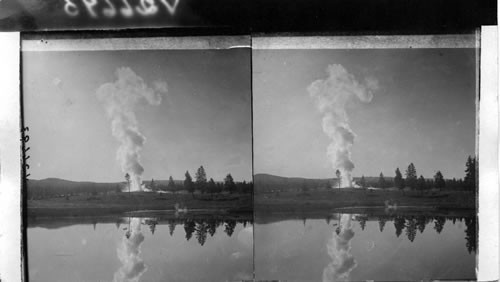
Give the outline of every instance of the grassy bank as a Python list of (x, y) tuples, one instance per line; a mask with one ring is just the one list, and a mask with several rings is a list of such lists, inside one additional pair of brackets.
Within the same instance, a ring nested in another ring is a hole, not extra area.
[(293, 192), (263, 193), (255, 195), (255, 210), (259, 212), (290, 213), (311, 213), (323, 211), (331, 211), (344, 208), (347, 209), (359, 208), (357, 209), (373, 208), (377, 207), (384, 208), (386, 199), (396, 203), (399, 209), (430, 209), (434, 210), (459, 209), (475, 210), (475, 195), (467, 192), (453, 192), (449, 191), (435, 192), (399, 191), (369, 190), (352, 188), (327, 191)]
[(252, 213), (252, 202), (251, 195), (247, 194), (226, 194), (208, 195), (200, 194), (193, 197), (188, 194), (163, 194), (140, 192), (134, 192), (132, 193), (119, 193), (106, 195), (88, 196), (77, 196), (54, 198), (35, 200), (28, 200), (28, 217), (99, 216), (118, 214), (129, 212), (136, 213), (147, 210), (149, 212), (160, 211), (175, 212), (175, 205), (178, 204), (182, 207), (186, 207), (189, 214), (194, 215), (199, 214)]

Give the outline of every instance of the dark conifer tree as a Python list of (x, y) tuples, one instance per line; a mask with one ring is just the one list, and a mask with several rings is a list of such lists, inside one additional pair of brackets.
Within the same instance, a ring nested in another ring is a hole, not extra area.
[(211, 177), (209, 181), (208, 180), (207, 189), (208, 191), (207, 192), (212, 194), (217, 192), (217, 188), (215, 183), (213, 179)]
[(366, 188), (367, 186), (367, 185), (364, 175), (363, 175), (360, 180), (360, 185), (362, 188)]
[(196, 189), (197, 189), (203, 193), (207, 192), (206, 191), (207, 178), (205, 170), (203, 166), (200, 166), (197, 171), (195, 175), (195, 177)]
[(469, 155), (466, 164), (466, 168), (465, 172), (466, 174), (464, 179), (464, 183), (468, 190), (471, 191), (475, 191), (476, 189), (476, 157), (473, 158)]
[(339, 189), (341, 188), (341, 174), (340, 170), (337, 169), (336, 171), (336, 175)]
[(439, 171), (437, 171), (434, 177), (435, 187), (439, 189), (441, 189), (445, 187), (445, 181), (443, 176), (441, 172)]
[(412, 218), (408, 220), (408, 224), (406, 226), (406, 234), (408, 238), (412, 243), (416, 237), (417, 223), (416, 219)]
[(188, 171), (186, 171), (185, 176), (184, 184), (184, 188), (189, 192), (190, 192), (193, 198), (194, 198), (194, 184), (190, 175)]
[(398, 167), (395, 172), (396, 176), (395, 174), (394, 181), (394, 185), (397, 187), (395, 188), (403, 189), (405, 185), (403, 180), (402, 175)]
[(380, 232), (383, 232), (386, 221), (386, 219), (382, 217), (379, 217), (378, 223), (379, 221), (379, 226)]
[(185, 233), (186, 233), (185, 237), (188, 242), (192, 236), (192, 235), (195, 230), (196, 225), (194, 221), (192, 220), (187, 220), (184, 224)]
[(379, 176), (378, 184), (379, 188), (386, 188), (386, 184), (387, 186), (383, 173), (381, 172)]
[(398, 216), (394, 218), (394, 224), (396, 231), (396, 235), (398, 238), (401, 234), (403, 229), (404, 229), (405, 225), (405, 218), (401, 216)]
[(418, 190), (424, 192), (422, 191), (426, 190), (426, 182), (425, 178), (422, 175), (418, 178), (417, 183), (417, 188)]
[(435, 222), (434, 228), (438, 234), (442, 231), (446, 222), (446, 219), (444, 217), (440, 216), (435, 218)]
[(413, 163), (410, 163), (405, 173), (406, 174), (406, 178), (405, 182), (406, 186), (410, 187), (411, 189), (415, 189), (417, 185), (417, 175), (415, 167)]
[(227, 222), (226, 220), (224, 232), (230, 237), (231, 237), (237, 224), (235, 220), (228, 220)]
[(229, 193), (234, 193), (236, 190), (236, 186), (234, 182), (233, 178), (230, 173), (225, 177), (224, 182), (224, 186), (225, 190), (231, 192)]

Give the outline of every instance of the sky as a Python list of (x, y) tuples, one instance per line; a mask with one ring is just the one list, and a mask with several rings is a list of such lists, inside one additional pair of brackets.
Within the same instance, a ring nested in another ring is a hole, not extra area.
[(398, 166), (403, 174), (410, 163), (414, 163), (418, 174), (430, 179), (439, 169), (446, 178), (463, 178), (467, 156), (475, 154), (475, 102), (476, 96), (475, 49), (320, 49), (305, 50), (252, 50), (253, 94), (254, 173), (267, 173), (283, 176), (317, 178), (335, 177), (335, 170), (326, 152), (331, 140), (322, 129), (323, 116), (308, 89), (313, 82), (328, 79), (327, 67), (333, 65), (339, 65), (361, 85), (371, 83), (372, 100), (363, 102), (359, 99), (349, 99), (343, 109), (347, 116), (347, 121), (355, 136), (351, 150), (351, 158), (354, 165), (353, 176), (378, 176), (381, 172), (386, 176), (393, 177)]
[(106, 102), (97, 95), (98, 90), (117, 83), (117, 69), (125, 70), (146, 89), (154, 89), (159, 99), (154, 104), (142, 98), (137, 100), (131, 109), (135, 117), (135, 128), (146, 138), (140, 153), (140, 162), (144, 168), (143, 179), (183, 179), (187, 169), (194, 178), (196, 170), (203, 164), (208, 177), (220, 182), (230, 172), (236, 181), (252, 180), (251, 89), (251, 51), (247, 49), (231, 49), (227, 50), (159, 50), (97, 51), (43, 51), (23, 52), (23, 88), (25, 123), (29, 128), (30, 179), (41, 179), (53, 177), (77, 181), (115, 182), (124, 180), (124, 174), (116, 155), (121, 142), (113, 135), (111, 120)]

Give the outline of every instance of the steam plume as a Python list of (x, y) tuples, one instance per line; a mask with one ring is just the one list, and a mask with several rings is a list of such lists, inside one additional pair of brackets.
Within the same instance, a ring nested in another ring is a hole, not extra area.
[(139, 281), (141, 275), (145, 272), (146, 268), (143, 260), (139, 257), (141, 244), (144, 240), (144, 236), (141, 231), (141, 223), (140, 218), (132, 218), (130, 222), (130, 228), (127, 232), (127, 236), (124, 236), (121, 243), (118, 248), (117, 253), (122, 266), (115, 272), (113, 282), (135, 282)]
[(351, 215), (347, 214), (342, 214), (340, 221), (340, 233), (333, 232), (333, 238), (328, 242), (327, 247), (328, 253), (332, 260), (332, 262), (324, 268), (323, 275), (323, 282), (344, 281), (348, 281), (350, 273), (358, 264), (350, 252), (350, 240), (354, 237), (354, 233), (352, 229)]
[(348, 73), (342, 65), (336, 64), (327, 66), (327, 70), (328, 77), (323, 80), (316, 80), (307, 89), (310, 95), (315, 101), (318, 109), (323, 116), (322, 123), (323, 132), (332, 140), (327, 149), (327, 154), (332, 164), (334, 170), (339, 169), (342, 175), (342, 183), (346, 186), (350, 187), (352, 183), (351, 173), (354, 168), (354, 164), (351, 159), (351, 148), (354, 142), (355, 135), (349, 125), (348, 117), (346, 111), (346, 104), (353, 96), (364, 102), (370, 102), (373, 97), (372, 92), (378, 89), (378, 80), (371, 78), (365, 79), (364, 83), (358, 82), (352, 74)]
[(141, 101), (145, 101), (152, 105), (160, 105), (162, 98), (161, 94), (167, 92), (167, 84), (164, 82), (154, 82), (152, 88), (147, 85), (142, 78), (137, 75), (128, 67), (117, 68), (115, 73), (117, 80), (113, 82), (102, 84), (97, 91), (97, 97), (104, 103), (107, 115), (111, 121), (113, 135), (120, 143), (117, 153), (117, 158), (124, 173), (128, 173), (131, 177), (131, 191), (141, 191), (142, 176), (144, 169), (140, 161), (140, 152), (145, 142), (146, 138), (140, 131), (138, 122), (135, 113), (135, 107)]

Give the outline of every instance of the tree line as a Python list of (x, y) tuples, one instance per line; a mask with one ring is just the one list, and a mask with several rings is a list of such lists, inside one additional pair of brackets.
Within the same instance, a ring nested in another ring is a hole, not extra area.
[[(405, 172), (405, 176), (404, 178), (399, 168), (396, 169), (394, 178), (390, 179), (386, 179), (382, 172), (381, 172), (377, 181), (369, 180), (362, 176), (358, 183), (361, 187), (365, 188), (369, 186), (383, 188), (395, 187), (399, 189), (403, 189), (407, 187), (413, 190), (423, 191), (435, 188), (441, 190), (450, 190), (475, 191), (477, 183), (476, 180), (476, 175), (477, 159), (470, 156), (468, 156), (465, 166), (465, 174), (464, 178), (456, 179), (457, 178), (449, 179), (445, 179), (441, 171), (438, 170), (435, 174), (432, 179), (426, 178), (421, 174), (418, 178), (416, 169), (413, 163), (411, 162)], [(336, 175), (340, 178), (339, 174)]]
[[(169, 191), (174, 192), (182, 190), (185, 190), (190, 193), (194, 198), (194, 193), (197, 191), (203, 194), (213, 194), (225, 192), (232, 193), (251, 193), (253, 190), (253, 186), (252, 182), (235, 182), (231, 174), (229, 172), (222, 182), (216, 181), (212, 178), (207, 180), (207, 175), (203, 166), (200, 166), (196, 172), (194, 181), (189, 171), (185, 172), (183, 183), (175, 182), (172, 176), (169, 177), (168, 184), (164, 185), (158, 184), (152, 179), (147, 186), (153, 191)], [(128, 186), (130, 184), (127, 179)]]
[[(128, 172), (125, 176), (125, 182), (111, 183), (77, 182), (59, 179), (32, 180), (28, 180), (26, 195), (29, 200), (59, 197), (68, 197), (76, 195), (83, 195), (94, 196), (102, 194), (106, 194), (130, 191), (131, 180)], [(148, 188), (154, 191), (167, 191), (174, 192), (182, 190), (186, 190), (194, 196), (195, 191), (212, 194), (225, 192), (232, 193), (252, 193), (253, 189), (253, 183), (244, 181), (242, 182), (236, 182), (230, 173), (220, 182), (211, 178), (207, 181), (207, 176), (204, 168), (201, 165), (196, 172), (194, 181), (188, 170), (186, 171), (184, 181), (176, 181), (170, 176), (168, 182), (151, 180), (143, 182)]]
[[(173, 236), (175, 229), (177, 225), (183, 225), (185, 234), (185, 239), (188, 241), (194, 236), (200, 245), (204, 246), (209, 234), (212, 238), (216, 233), (217, 229), (222, 230), (227, 236), (231, 237), (236, 229), (237, 224), (241, 224), (243, 228), (254, 223), (252, 221), (228, 219), (225, 220), (213, 218), (207, 219), (201, 219), (187, 218), (185, 219), (171, 219), (167, 220), (170, 236)], [(156, 227), (159, 223), (159, 218), (149, 218), (144, 221), (144, 224), (148, 226), (151, 234), (155, 235)], [(125, 236), (130, 237), (130, 230), (128, 227)], [(118, 221), (115, 226), (119, 229), (122, 222)]]
[[(423, 215), (415, 216), (405, 216), (399, 215), (394, 217), (390, 216), (379, 216), (378, 219), (380, 232), (383, 232), (386, 223), (392, 220), (394, 224), (396, 237), (399, 237), (405, 230), (405, 234), (410, 242), (414, 241), (417, 235), (417, 230), (421, 233), (423, 233), (427, 225), (433, 223), (433, 228), (439, 235), (444, 228), (446, 222), (448, 221), (455, 225), (456, 221), (464, 222), (466, 227), (465, 233), (466, 247), (469, 253), (476, 252), (477, 248), (477, 229), (476, 231), (477, 219), (475, 216), (469, 217), (455, 217), (433, 216), (427, 216)], [(359, 216), (355, 219), (359, 222), (362, 231), (365, 229), (368, 218), (367, 216)], [(339, 234), (340, 230), (338, 226), (337, 228), (336, 233)], [(326, 222), (330, 222), (328, 218)]]

